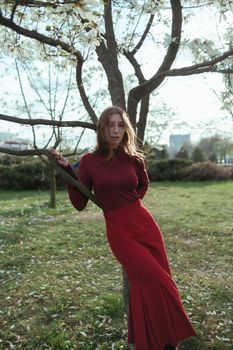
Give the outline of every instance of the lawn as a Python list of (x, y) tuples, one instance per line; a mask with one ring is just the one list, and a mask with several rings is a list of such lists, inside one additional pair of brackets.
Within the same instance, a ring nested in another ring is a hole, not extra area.
[[(90, 350), (126, 350), (127, 331), (122, 298), (122, 283), (121, 268), (111, 253), (106, 240), (104, 220), (101, 211), (90, 203), (87, 209), (79, 213), (72, 208), (65, 191), (58, 192), (57, 209), (48, 209), (48, 192), (8, 192), (0, 191), (0, 349), (8, 349), (63, 350), (67, 349)], [(233, 280), (232, 276), (233, 228), (233, 182), (178, 183), (152, 183), (144, 202), (155, 218), (163, 231), (165, 243), (174, 278), (177, 284), (185, 307), (193, 323), (198, 335), (182, 343), (179, 350), (233, 350), (233, 344)]]

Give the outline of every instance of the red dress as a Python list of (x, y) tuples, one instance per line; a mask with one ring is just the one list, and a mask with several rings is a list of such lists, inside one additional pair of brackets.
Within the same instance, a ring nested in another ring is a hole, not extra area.
[[(134, 350), (162, 350), (168, 344), (176, 345), (183, 339), (196, 335), (181, 302), (178, 290), (172, 278), (166, 254), (162, 235), (158, 226), (153, 217), (142, 204), (141, 201), (148, 187), (148, 178), (143, 161), (137, 157), (130, 156), (121, 149), (117, 149), (114, 158), (108, 161), (102, 156), (89, 153), (82, 157), (79, 174), (79, 180), (90, 189), (94, 189), (95, 194), (102, 207), (105, 217), (108, 240), (113, 253), (126, 271), (130, 284), (130, 303), (128, 323), (128, 342), (134, 344)], [(68, 184), (69, 195), (72, 203), (76, 209), (81, 210), (87, 205), (87, 199), (79, 191)]]

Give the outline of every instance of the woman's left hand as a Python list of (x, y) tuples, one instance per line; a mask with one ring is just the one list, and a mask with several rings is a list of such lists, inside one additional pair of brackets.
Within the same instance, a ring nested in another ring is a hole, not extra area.
[(61, 166), (66, 167), (69, 165), (69, 161), (59, 153), (58, 153), (56, 149), (51, 148), (50, 152), (51, 152), (52, 155), (57, 161)]

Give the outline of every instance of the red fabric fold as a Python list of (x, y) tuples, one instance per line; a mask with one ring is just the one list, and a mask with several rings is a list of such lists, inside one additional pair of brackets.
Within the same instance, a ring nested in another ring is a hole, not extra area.
[(130, 304), (128, 324), (128, 343), (135, 343), (135, 350), (162, 350), (166, 344), (170, 344), (177, 345), (180, 341), (196, 334), (193, 328), (182, 304), (178, 290), (172, 278), (161, 232), (157, 224), (151, 215), (139, 200), (131, 204), (105, 214), (108, 240), (113, 253), (126, 271), (130, 284)]

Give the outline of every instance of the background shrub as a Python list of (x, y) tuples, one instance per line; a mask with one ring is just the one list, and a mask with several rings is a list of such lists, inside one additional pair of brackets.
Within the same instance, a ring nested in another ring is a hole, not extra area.
[(29, 163), (23, 163), (15, 165), (4, 166), (0, 166), (0, 189), (24, 190), (45, 189), (49, 189), (49, 173), (47, 168), (45, 168), (43, 164), (38, 162), (33, 162)]
[[(217, 180), (222, 180), (233, 179), (233, 166), (229, 166), (219, 165), (210, 161), (208, 162), (193, 163), (192, 160), (182, 159), (172, 159), (156, 160), (151, 158), (146, 161), (150, 181), (172, 181), (185, 180), (194, 181)], [(27, 190), (50, 189), (50, 182), (49, 169), (39, 161), (32, 161), (30, 162), (21, 162), (21, 164), (8, 165), (6, 166), (0, 165), (0, 190)], [(56, 177), (57, 188), (65, 188), (65, 182), (58, 174)]]
[(210, 162), (196, 163), (191, 165), (187, 170), (187, 180), (197, 180), (201, 181), (214, 180), (226, 180), (232, 178), (233, 178), (233, 167), (227, 167), (208, 161)]
[(186, 178), (187, 174), (186, 169), (193, 163), (192, 160), (175, 158), (173, 159), (166, 159), (157, 161), (157, 160), (150, 159), (146, 162), (148, 171), (148, 174), (151, 181), (161, 181), (168, 180), (173, 181), (178, 180), (182, 180)]
[[(36, 161), (28, 163), (21, 162), (21, 164), (12, 165), (6, 166), (0, 166), (0, 189), (5, 190), (27, 190), (50, 189), (50, 178), (49, 169), (43, 163)], [(63, 188), (65, 185), (64, 180), (58, 175), (56, 175), (57, 188)]]
[[(1, 157), (0, 162), (0, 189), (5, 190), (27, 190), (50, 189), (50, 172), (48, 167), (37, 158), (33, 159), (32, 157), (24, 157), (22, 161), (22, 157), (11, 157), (7, 156), (5, 157)], [(57, 173), (56, 178), (57, 189), (65, 188), (65, 182), (61, 176)], [(77, 167), (77, 155), (69, 158), (71, 164)]]
[(233, 179), (233, 166), (226, 166), (214, 163), (209, 161), (205, 162), (194, 163), (190, 160), (180, 159), (174, 159), (162, 160), (158, 161), (151, 159), (146, 161), (147, 164), (148, 174), (151, 181), (162, 181), (167, 180), (171, 181), (184, 180), (194, 181), (221, 180)]

